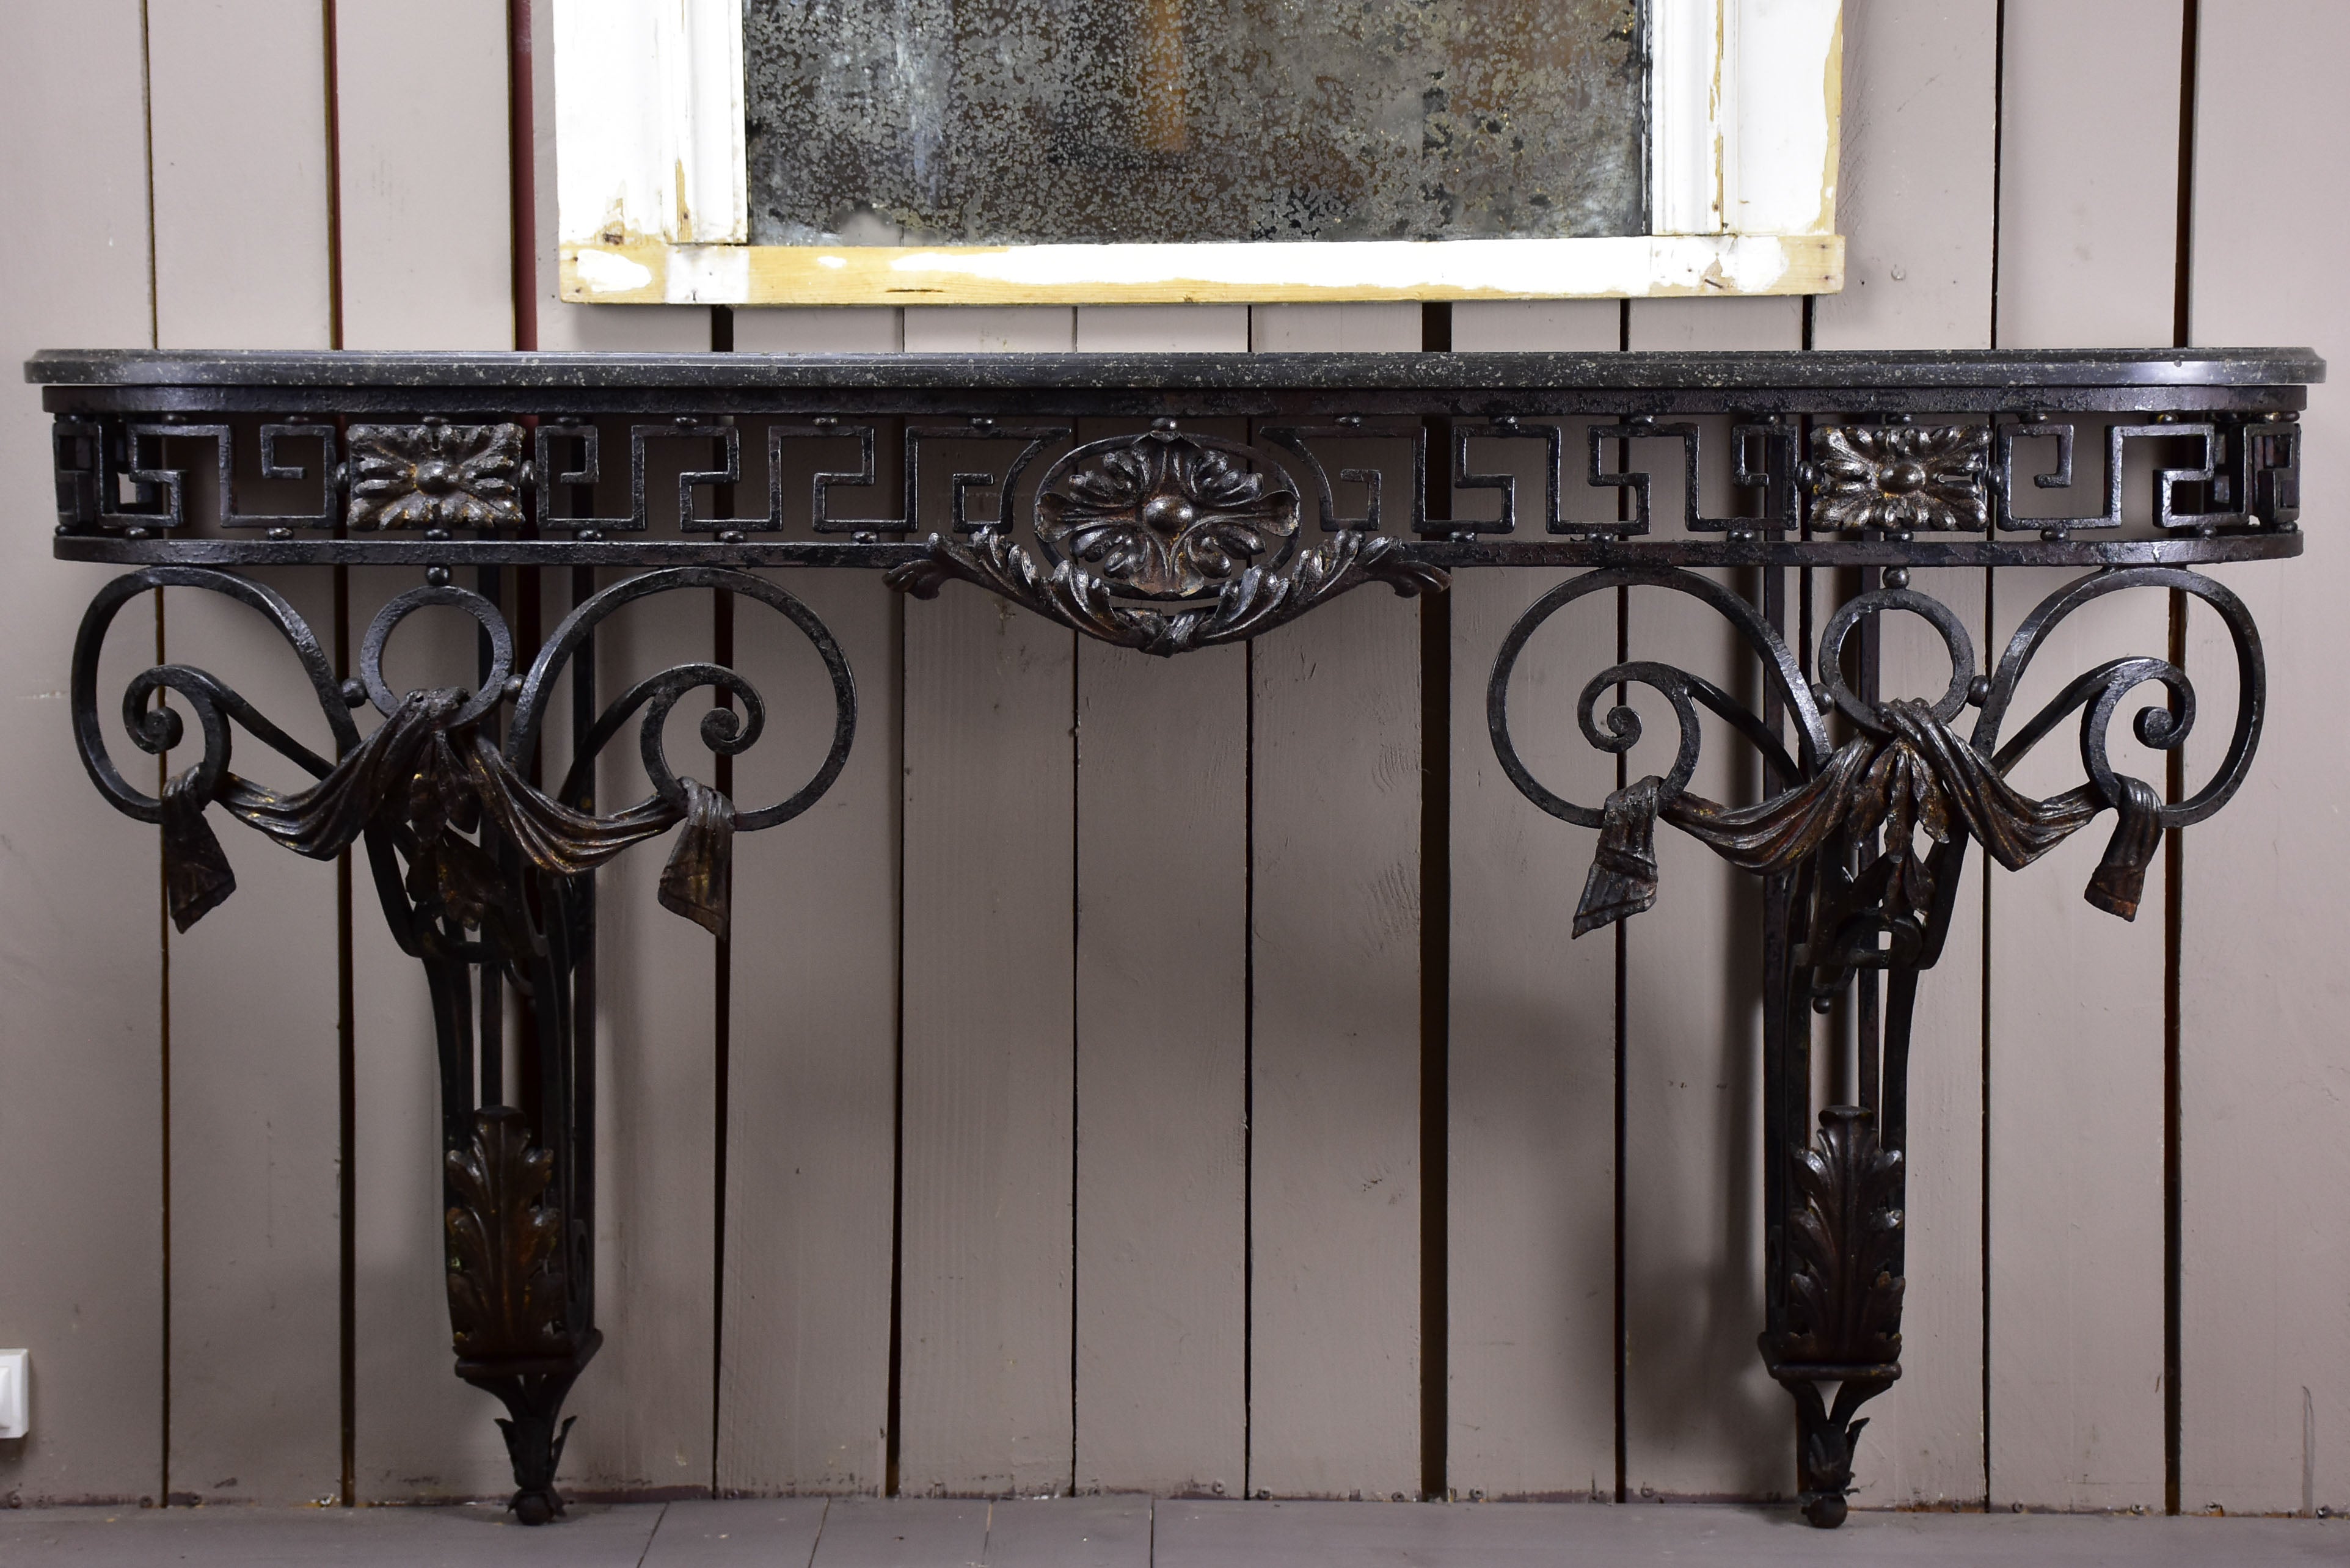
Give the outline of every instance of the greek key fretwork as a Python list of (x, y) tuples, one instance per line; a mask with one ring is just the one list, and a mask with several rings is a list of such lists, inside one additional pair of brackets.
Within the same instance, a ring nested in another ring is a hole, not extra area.
[[(1603, 442), (1679, 439), (1683, 451), (1682, 527), (1690, 534), (1783, 529), (1795, 526), (1799, 517), (1795, 482), (1795, 435), (1793, 428), (1773, 422), (1740, 422), (1729, 431), (1732, 486), (1762, 493), (1759, 516), (1714, 518), (1702, 515), (1700, 483), (1700, 428), (1692, 422), (1659, 423), (1636, 416), (1617, 424), (1593, 424), (1587, 428), (1588, 485), (1628, 491), (1630, 517), (1612, 522), (1552, 521), (1549, 531), (1604, 536), (1635, 536), (1648, 534), (1652, 514), (1652, 472), (1635, 469), (1608, 470), (1604, 462)], [(1757, 450), (1762, 453), (1759, 465), (1751, 459)]]
[(1340, 468), (1335, 476), (1341, 482), (1361, 485), (1367, 493), (1365, 510), (1358, 518), (1340, 515), (1329, 472), (1309, 443), (1326, 440), (1357, 441), (1409, 441), (1411, 452), (1408, 532), (1449, 532), (1453, 524), (1431, 525), (1426, 513), (1428, 434), (1424, 425), (1371, 426), (1353, 418), (1334, 425), (1266, 427), (1259, 431), (1263, 440), (1299, 456), (1313, 477), (1317, 497), (1316, 516), (1320, 531), (1357, 530), (1376, 533), (1385, 530), (1386, 497), (1383, 471), (1376, 467)]
[(1565, 532), (1561, 518), (1565, 441), (1559, 426), (1548, 423), (1524, 426), (1515, 418), (1504, 416), (1488, 423), (1458, 422), (1453, 428), (1451, 483), (1455, 493), (1476, 489), (1497, 490), (1501, 496), (1500, 518), (1492, 521), (1453, 520), (1449, 530), (1457, 535), (1513, 533), (1516, 527), (1518, 475), (1512, 473), (1471, 473), (1469, 467), (1468, 447), (1471, 440), (1537, 440), (1544, 442), (1544, 523), (1548, 532)]
[[(2120, 527), (2124, 522), (2123, 497), (2126, 445), (2132, 440), (2191, 440), (2199, 443), (2200, 462), (2194, 467), (2159, 467), (2152, 472), (2153, 524), (2161, 530), (2203, 530), (2292, 522), (2298, 514), (2298, 446), (2294, 426), (2278, 421), (2247, 425), (2230, 444), (2213, 421), (2106, 425), (2104, 508), (2100, 514), (2068, 516), (2027, 516), (2015, 514), (2015, 445), (2021, 440), (2053, 439), (2058, 443), (2054, 467), (2032, 476), (2033, 486), (2047, 491), (2073, 488), (2076, 431), (2073, 421), (2026, 419), (1997, 428), (1998, 524), (2002, 530), (2054, 533)], [(2213, 510), (2183, 511), (2178, 504), (2180, 486), (2200, 486)], [(2223, 450), (2232, 443), (2237, 450), (2236, 473), (2223, 472)], [(2241, 511), (2229, 505), (2238, 496), (2251, 502)]]
[[(924, 441), (1020, 441), (1024, 443), (1000, 479), (991, 472), (954, 472), (949, 476), (948, 510), (951, 534), (966, 535), (986, 528), (1012, 529), (1015, 521), (1015, 494), (1022, 477), (1048, 445), (1069, 440), (1075, 432), (1069, 425), (1002, 426), (992, 421), (979, 421), (964, 425), (909, 427), (904, 440), (905, 516), (896, 526), (910, 531), (921, 527), (920, 509), (920, 456)], [(993, 518), (972, 519), (968, 513), (968, 494), (972, 491), (998, 491), (997, 513)], [(848, 524), (818, 523), (819, 529), (837, 530)]]
[(164, 441), (203, 441), (213, 446), (218, 522), (223, 530), (331, 529), (338, 519), (338, 433), (332, 423), (266, 421), (258, 427), (259, 478), (270, 482), (310, 482), (314, 472), (308, 463), (285, 461), (281, 441), (318, 441), (320, 500), (316, 513), (246, 514), (238, 509), (235, 430), (227, 423), (153, 423), (63, 419), (53, 427), (58, 521), (68, 527), (175, 531), (187, 526), (191, 466), (170, 462)]

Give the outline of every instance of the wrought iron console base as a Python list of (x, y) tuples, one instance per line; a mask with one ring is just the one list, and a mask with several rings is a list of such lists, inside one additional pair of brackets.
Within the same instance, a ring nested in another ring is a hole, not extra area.
[[(757, 567), (871, 568), (918, 597), (964, 582), (1101, 640), (1160, 657), (1263, 634), (1364, 585), (1431, 594), (1462, 568), (1582, 566), (1525, 612), (1499, 649), (1488, 693), (1490, 735), (1507, 776), (1541, 810), (1599, 834), (1572, 936), (1653, 905), (1660, 819), (1763, 879), (1766, 1301), (1759, 1349), (1796, 1405), (1798, 1493), (1815, 1525), (1844, 1519), (1865, 1406), (1899, 1378), (1908, 1057), (1918, 976), (1939, 958), (1968, 845), (2016, 870), (2110, 811), (2115, 823), (2087, 901), (2129, 919), (2160, 836), (2214, 813), (2242, 783), (2264, 719), (2262, 654), (2244, 605), (2197, 566), (2297, 556), (2302, 407), (2324, 366), (2304, 350), (2166, 351), (2027, 355), (663, 356), (43, 353), (26, 368), (56, 417), (57, 556), (131, 566), (92, 602), (74, 656), (72, 723), (93, 783), (125, 815), (161, 826), (171, 915), (183, 930), (234, 891), (212, 810), (324, 859), (362, 844), (392, 934), (423, 967), (435, 1014), (442, 1096), (448, 1296), (459, 1376), (500, 1397), (524, 1522), (556, 1517), (566, 1397), (601, 1344), (593, 1308), (595, 868), (634, 844), (674, 832), (660, 902), (722, 936), (728, 929), (732, 837), (795, 817), (837, 778), (856, 731), (854, 680), (823, 622)], [(600, 698), (592, 655), (597, 626), (627, 603), (686, 588), (763, 603), (810, 642), (830, 672), (836, 715), (826, 760), (795, 794), (750, 810), (670, 765), (662, 726), (689, 691), (712, 691), (700, 738), (720, 758), (747, 751), (768, 722), (759, 693), (732, 668), (687, 662)], [(1623, 756), (1641, 737), (1628, 687), (1659, 692), (1679, 725), (1673, 763), (1588, 805), (1558, 796), (1523, 764), (1512, 734), (1511, 677), (1531, 635), (1586, 595), (1634, 587), (1688, 595), (1718, 613), (1754, 656), (1757, 701), (1665, 662), (1623, 662), (1589, 677), (1574, 716), (1591, 745)], [(2132, 723), (2143, 745), (2176, 749), (2195, 722), (2195, 689), (2168, 659), (2142, 649), (2088, 669), (2022, 725), (2008, 722), (2018, 686), (2058, 624), (2100, 597), (2141, 590), (2202, 599), (2233, 642), (2238, 701), (2226, 754), (2201, 790), (2175, 801), (2113, 767), (2106, 735), (2131, 691), (2161, 689)], [(218, 592), (264, 617), (294, 651), (336, 739), (333, 757), (311, 753), (209, 671), (165, 663), (133, 677), (120, 711), (130, 744), (160, 758), (199, 727), (202, 754), (150, 797), (108, 753), (97, 680), (107, 628), (127, 602), (162, 587)], [(348, 672), (254, 566), (411, 565), (423, 582), (383, 607)], [(1913, 567), (2085, 567), (2031, 614), (1986, 670), (1958, 616), (1908, 584)], [(480, 675), (471, 688), (394, 692), (382, 658), (409, 616), (454, 606), (480, 625)], [(1812, 1106), (1812, 1014), (1879, 991), (1882, 1029), (1861, 1032), (1853, 1104)], [(1947, 689), (1918, 697), (1878, 691), (1877, 624), (1887, 613), (1924, 618), (1950, 656)], [(1763, 759), (1763, 799), (1732, 806), (1691, 793), (1707, 713)], [(537, 649), (518, 649), (501, 604), (547, 568), (570, 570), (572, 610)], [(2083, 783), (2041, 800), (2006, 782), (2017, 760), (2076, 715)], [(1787, 573), (1841, 567), (1849, 587), (1811, 649), (1787, 641)], [(595, 762), (632, 724), (652, 794), (615, 812), (595, 798)], [(277, 791), (231, 771), (236, 728), (315, 781)], [(517, 1083), (505, 1084), (501, 1040), (509, 991), (524, 1021)], [(2151, 455), (2147, 516), (2125, 514), (2125, 468)], [(548, 755), (549, 704), (568, 676), (568, 754)], [(1679, 515), (1659, 513), (1648, 461), (1663, 442)], [(744, 493), (744, 441), (764, 454), (764, 495)], [(2085, 430), (2104, 474), (2076, 486), (2074, 460)], [(1723, 517), (1703, 515), (1708, 479), (1736, 498)], [(1451, 501), (1494, 491), (1488, 518)], [(1740, 587), (1690, 567), (1745, 568)], [(635, 570), (599, 590), (595, 567)]]

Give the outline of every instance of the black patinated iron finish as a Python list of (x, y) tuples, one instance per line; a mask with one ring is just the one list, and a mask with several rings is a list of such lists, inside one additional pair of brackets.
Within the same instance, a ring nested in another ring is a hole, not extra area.
[[(856, 728), (852, 674), (825, 626), (764, 569), (869, 568), (917, 598), (963, 582), (1104, 642), (1162, 657), (1265, 634), (1358, 587), (1439, 594), (1461, 569), (1579, 567), (1534, 604), (1503, 639), (1489, 683), (1488, 728), (1504, 773), (1535, 806), (1598, 835), (1569, 940), (1647, 910), (1658, 898), (1659, 820), (1762, 879), (1766, 1265), (1762, 1359), (1797, 1405), (1796, 1490), (1815, 1524), (1844, 1518), (1865, 1406), (1900, 1376), (1908, 1070), (1918, 978), (1942, 952), (1969, 845), (2012, 871), (2093, 825), (2107, 834), (2086, 901), (2130, 919), (2163, 833), (2209, 817), (2242, 784), (2265, 717), (2263, 656), (2245, 605), (2197, 566), (2299, 555), (2300, 410), (2324, 367), (2305, 351), (2186, 350), (2036, 355), (565, 356), (44, 354), (27, 368), (56, 417), (57, 555), (130, 567), (96, 597), (75, 653), (71, 719), (93, 782), (120, 811), (161, 827), (171, 915), (185, 929), (235, 891), (212, 824), (223, 816), (318, 859), (362, 846), (394, 938), (425, 970), (441, 1055), (448, 1297), (458, 1374), (502, 1398), (523, 1520), (554, 1516), (565, 1397), (600, 1345), (593, 1304), (595, 869), (638, 842), (671, 836), (659, 901), (721, 937), (729, 931), (733, 836), (783, 826), (837, 779)], [(791, 796), (751, 810), (670, 762), (663, 726), (691, 691), (712, 694), (698, 736), (715, 759), (746, 752), (771, 722), (762, 695), (733, 668), (696, 660), (646, 673), (608, 700), (596, 690), (596, 628), (627, 604), (680, 591), (764, 606), (807, 640), (830, 677), (829, 745)], [(261, 616), (295, 654), (334, 742), (315, 753), (208, 670), (165, 662), (132, 676), (119, 710), (131, 745), (167, 761), (154, 796), (131, 783), (108, 750), (98, 663), (117, 612), (155, 589), (214, 592)], [(2201, 601), (2233, 648), (2233, 730), (2204, 784), (2175, 799), (2115, 763), (2111, 726), (2139, 691), (2130, 731), (2143, 748), (2177, 750), (2195, 725), (2196, 689), (2163, 649), (2126, 649), (2073, 674), (2021, 723), (2010, 710), (2056, 630), (2108, 596), (2148, 593)], [(1678, 594), (1718, 615), (1745, 650), (1734, 672), (1633, 659), (1589, 673), (1570, 712), (1513, 704), (1513, 680), (1539, 628), (1583, 599)], [(407, 566), (421, 578), (376, 615), (348, 672), (257, 566)], [(1530, 722), (1627, 758), (1642, 737), (1632, 687), (1669, 706), (1678, 729), (1670, 763), (1586, 804), (1556, 794), (1520, 757)], [(1930, 567), (2075, 567), (1984, 669), (1963, 618), (1911, 581)], [(384, 666), (395, 632), (430, 608), (459, 610), (477, 627), (479, 678), (464, 687), (397, 690)], [(1889, 616), (1921, 619), (1948, 657), (1939, 691), (1882, 692), (1877, 628)], [(534, 647), (518, 646), (500, 574), (568, 567), (569, 613)], [(1865, 1002), (1849, 1098), (1814, 1105), (1813, 1017)], [(1714, 802), (1691, 789), (1709, 722), (1761, 759), (1752, 799)], [(2080, 782), (2044, 798), (2009, 781), (2022, 756), (2072, 725)], [(632, 727), (650, 794), (617, 808), (597, 798), (597, 758)], [(1788, 585), (1837, 571), (1815, 639), (1789, 635)], [(308, 782), (277, 789), (234, 769), (234, 744), (274, 752)], [(522, 1071), (504, 1083), (499, 1036), (507, 994), (520, 1001)], [(172, 760), (193, 719), (201, 754)]]

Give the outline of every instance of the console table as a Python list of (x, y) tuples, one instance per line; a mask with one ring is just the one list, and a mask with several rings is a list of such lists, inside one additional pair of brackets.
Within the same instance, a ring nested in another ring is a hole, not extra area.
[[(1844, 1518), (1862, 1406), (1899, 1377), (1907, 1064), (1918, 978), (1940, 954), (1969, 844), (2013, 870), (2111, 812), (2110, 838), (2086, 900), (2128, 919), (2162, 835), (2217, 812), (2244, 780), (2263, 722), (2262, 653), (2243, 603), (2198, 566), (2298, 556), (2299, 412), (2324, 364), (2304, 349), (2042, 353), (863, 356), (45, 352), (26, 367), (54, 416), (57, 557), (123, 566), (86, 613), (72, 664), (71, 722), (92, 782), (121, 813), (161, 828), (169, 913), (183, 930), (234, 890), (213, 825), (231, 818), (316, 859), (362, 845), (387, 920), (431, 988), (440, 1051), (449, 1306), (459, 1376), (499, 1397), (525, 1522), (555, 1517), (563, 1400), (600, 1345), (593, 1303), (595, 869), (637, 842), (671, 836), (659, 901), (718, 933), (727, 930), (732, 837), (787, 824), (834, 784), (856, 735), (855, 679), (826, 625), (763, 568), (874, 569), (909, 595), (981, 591), (1139, 655), (1167, 656), (1258, 636), (1358, 587), (1440, 594), (1461, 569), (1580, 567), (1531, 607), (1502, 642), (1488, 690), (1490, 735), (1506, 775), (1542, 811), (1598, 835), (1573, 934), (1635, 916), (1659, 897), (1653, 834), (1660, 818), (1762, 879), (1767, 1369), (1794, 1397), (1800, 1499), (1815, 1525)], [(760, 693), (731, 667), (685, 662), (600, 694), (591, 655), (599, 623), (633, 600), (710, 589), (778, 615), (829, 670), (835, 711), (828, 752), (794, 794), (744, 806), (671, 764), (663, 723), (692, 691), (712, 694), (699, 736), (721, 758), (748, 750), (768, 722)], [(1565, 799), (1522, 762), (1513, 727), (1567, 720), (1512, 706), (1512, 673), (1530, 634), (1576, 598), (1636, 586), (1686, 594), (1721, 616), (1753, 656), (1758, 701), (1668, 662), (1624, 660), (1589, 674), (1572, 717), (1592, 747), (1621, 756), (1641, 737), (1628, 687), (1659, 693), (1679, 725), (1672, 765), (1589, 803)], [(2132, 691), (2161, 690), (2131, 721), (2143, 745), (2176, 749), (2195, 722), (2187, 673), (2153, 649), (2084, 670), (2035, 714), (2010, 712), (2020, 682), (2061, 622), (2106, 595), (2150, 591), (2203, 600), (2233, 640), (2235, 727), (2208, 784), (2182, 799), (2114, 769), (2107, 733)], [(336, 742), (314, 753), (205, 670), (167, 663), (137, 673), (119, 700), (129, 743), (159, 757), (201, 736), (152, 796), (109, 753), (98, 670), (109, 624), (129, 601), (163, 586), (218, 592), (265, 618), (297, 655)], [(348, 671), (255, 566), (408, 566), (421, 579), (375, 616)], [(1985, 663), (1950, 608), (1909, 586), (1912, 567), (2078, 567)], [(410, 616), (438, 605), (479, 623), (480, 676), (471, 687), (400, 691), (386, 682), (385, 649)], [(1883, 977), (1882, 1028), (1862, 1042), (1853, 1103), (1814, 1106), (1809, 1019)], [(1877, 626), (1894, 611), (1924, 619), (1949, 654), (1944, 689), (1909, 695), (1877, 691)], [(1692, 793), (1703, 711), (1762, 758), (1761, 800), (1718, 804)], [(571, 609), (536, 648), (520, 647), (504, 607), (529, 571), (567, 574)], [(2022, 755), (2075, 718), (2082, 783), (2043, 800), (2006, 781)], [(1811, 639), (1789, 637), (1787, 576), (1801, 568), (1845, 568), (1852, 590)], [(653, 793), (619, 809), (594, 797), (594, 761), (632, 726)], [(286, 793), (231, 770), (235, 731), (317, 779)], [(523, 1020), (518, 1083), (505, 1085), (497, 1042), (510, 991)], [(2124, 514), (2125, 465), (2149, 456), (2147, 515)], [(264, 515), (241, 502), (265, 483), (301, 509)], [(1496, 492), (1492, 519), (1455, 516), (1451, 496)], [(744, 442), (764, 454), (764, 495), (744, 484)], [(1703, 474), (1735, 500), (1705, 516)]]

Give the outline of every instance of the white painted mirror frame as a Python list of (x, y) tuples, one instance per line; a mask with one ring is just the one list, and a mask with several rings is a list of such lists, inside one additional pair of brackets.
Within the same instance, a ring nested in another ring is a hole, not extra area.
[(1230, 244), (1113, 244), (914, 247), (749, 244), (742, 0), (554, 0), (560, 279), (566, 301), (739, 306), (1179, 303), (1818, 294), (1842, 288), (1845, 240), (1834, 232), (1842, 44), (1840, 0), (1646, 0), (1651, 68), (1649, 198), (1653, 234), (1622, 237)]

